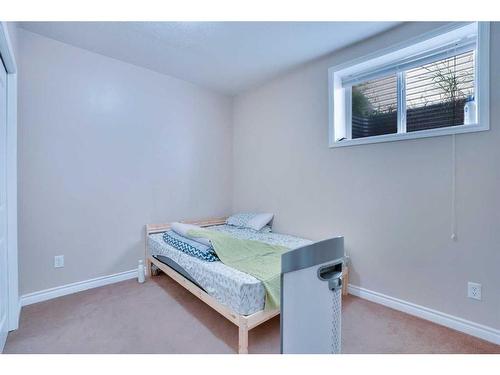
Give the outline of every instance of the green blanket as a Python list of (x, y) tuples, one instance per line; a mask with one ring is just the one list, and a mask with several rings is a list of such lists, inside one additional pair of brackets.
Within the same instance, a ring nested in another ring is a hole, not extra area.
[(208, 238), (211, 242), (216, 254), (223, 263), (240, 271), (251, 275), (255, 277), (263, 283), (266, 292), (265, 309), (278, 309), (280, 304), (280, 283), (281, 261), (281, 254), (288, 250), (286, 247), (264, 243), (259, 241), (239, 239), (233, 237), (227, 234), (203, 229), (201, 230), (189, 230), (187, 234), (194, 237), (201, 237)]

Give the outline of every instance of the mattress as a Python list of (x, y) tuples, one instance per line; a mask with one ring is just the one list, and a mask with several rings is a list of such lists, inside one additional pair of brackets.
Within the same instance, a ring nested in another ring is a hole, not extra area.
[[(225, 265), (221, 261), (207, 262), (184, 253), (163, 242), (163, 233), (149, 234), (148, 241), (148, 247), (151, 255), (155, 256), (162, 255), (172, 260), (184, 269), (198, 285), (219, 302), (238, 314), (245, 315), (250, 315), (263, 309), (265, 301), (265, 290), (263, 285), (259, 280), (252, 276)], [(226, 225), (218, 225), (207, 229), (224, 232), (238, 238), (256, 240), (271, 244), (284, 246), (291, 249), (303, 246), (312, 243), (312, 241), (289, 235), (271, 232), (267, 233), (261, 233), (246, 229), (241, 229)]]

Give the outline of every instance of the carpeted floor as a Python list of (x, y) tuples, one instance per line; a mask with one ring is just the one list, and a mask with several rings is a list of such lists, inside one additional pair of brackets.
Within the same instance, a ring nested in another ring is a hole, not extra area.
[[(141, 285), (132, 280), (79, 293), (24, 307), (22, 311), (19, 330), (9, 333), (4, 353), (236, 353), (238, 328), (167, 277), (163, 275)], [(342, 345), (343, 353), (500, 353), (500, 347), (458, 332), (349, 295), (343, 300)], [(250, 331), (249, 338), (249, 353), (279, 353), (279, 316)]]

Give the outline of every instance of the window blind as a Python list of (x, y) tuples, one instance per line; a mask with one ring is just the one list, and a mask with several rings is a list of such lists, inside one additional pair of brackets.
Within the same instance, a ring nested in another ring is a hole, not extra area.
[(474, 50), (411, 69), (406, 72), (405, 89), (406, 89), (407, 131), (415, 131), (434, 128), (460, 125), (464, 124), (464, 108), (466, 97), (475, 95), (475, 57)]
[(476, 49), (478, 35), (474, 34), (428, 51), (396, 61), (392, 64), (388, 64), (378, 68), (371, 69), (367, 71), (342, 77), (342, 87), (347, 88), (370, 80), (408, 70), (457, 55), (472, 51)]

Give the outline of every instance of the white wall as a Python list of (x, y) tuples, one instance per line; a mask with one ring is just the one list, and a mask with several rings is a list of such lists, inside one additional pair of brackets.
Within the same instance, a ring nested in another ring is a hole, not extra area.
[[(234, 105), (234, 184), (233, 209), (271, 211), (275, 213), (274, 227), (278, 230), (317, 239), (337, 234), (345, 235), (346, 248), (352, 259), (351, 283), (375, 291), (493, 327), (500, 328), (500, 196), (499, 192), (500, 172), (500, 109), (498, 105), (491, 106), (491, 131), (457, 136), (457, 242), (450, 241), (451, 213), (451, 136), (329, 149), (328, 144), (328, 104), (327, 69), (429, 30), (439, 24), (421, 23), (404, 25), (310, 64), (254, 90), (236, 97)], [(491, 32), (491, 103), (500, 103), (500, 24), (494, 23)], [(481, 302), (465, 298), (468, 280), (483, 283), (483, 298)]]
[[(231, 99), (200, 88), (189, 83), (64, 44), (23, 30), (19, 30), (20, 63), (19, 84), (19, 238), (20, 290), (22, 294), (135, 268), (144, 251), (144, 224), (180, 219), (197, 218), (228, 214), (230, 210), (232, 155)], [(54, 255), (65, 254), (65, 268), (53, 269)]]

